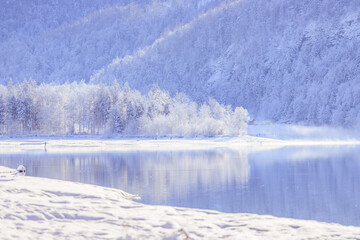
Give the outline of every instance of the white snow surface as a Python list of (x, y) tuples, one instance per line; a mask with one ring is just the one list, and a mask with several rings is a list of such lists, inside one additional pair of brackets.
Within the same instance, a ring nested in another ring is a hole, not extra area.
[[(347, 139), (341, 138), (333, 138), (329, 139), (325, 138), (313, 139), (301, 138), (297, 135), (287, 130), (283, 130), (288, 134), (282, 133), (281, 137), (277, 135), (278, 139), (266, 137), (247, 136), (230, 136), (212, 137), (190, 138), (169, 137), (147, 138), (142, 137), (106, 138), (99, 136), (74, 136), (62, 137), (58, 136), (46, 137), (28, 137), (16, 138), (4, 137), (0, 138), (0, 154), (32, 152), (44, 152), (46, 142), (46, 152), (51, 153), (77, 153), (100, 152), (118, 152), (141, 151), (173, 151), (196, 150), (207, 150), (217, 148), (221, 148), (233, 150), (240, 150), (248, 152), (261, 150), (272, 149), (288, 146), (309, 146), (332, 145), (359, 145), (360, 141), (356, 138), (351, 138)], [(289, 134), (293, 137), (290, 139), (280, 139)], [(259, 130), (251, 129), (255, 135)], [(284, 127), (277, 127), (281, 129)]]
[(360, 238), (360, 228), (329, 223), (281, 218), (270, 216), (243, 213), (235, 214), (223, 213), (215, 211), (162, 206), (154, 206), (146, 205), (133, 201), (134, 196), (120, 190), (64, 181), (12, 175), (8, 173), (16, 170), (0, 167), (0, 222), (1, 239), (218, 239), (222, 238), (227, 239), (353, 239)]

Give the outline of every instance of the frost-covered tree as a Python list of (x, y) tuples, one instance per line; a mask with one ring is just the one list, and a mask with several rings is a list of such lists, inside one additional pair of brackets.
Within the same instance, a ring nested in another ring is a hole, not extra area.
[(236, 107), (234, 111), (232, 112), (229, 125), (230, 125), (230, 134), (233, 135), (245, 135), (247, 132), (247, 123), (250, 119), (248, 115), (248, 114), (247, 110), (241, 107)]
[(110, 96), (104, 86), (101, 86), (95, 97), (93, 112), (94, 116), (95, 124), (98, 130), (97, 132), (103, 132), (105, 129), (106, 124), (109, 118), (109, 117), (111, 106)]
[(6, 112), (7, 120), (6, 118), (8, 133), (11, 134), (16, 133), (16, 129), (18, 128), (17, 120), (18, 112), (18, 102), (14, 95), (7, 98), (6, 105)]
[(7, 98), (0, 97), (0, 120), (1, 134), (43, 134), (47, 135), (58, 134), (98, 134), (136, 136), (199, 136), (232, 135), (240, 135), (245, 133), (248, 119), (247, 111), (241, 108), (232, 109), (231, 107), (220, 104), (213, 99), (206, 103), (199, 105), (195, 102), (190, 101), (186, 95), (179, 93), (173, 97), (167, 92), (154, 85), (147, 95), (142, 95), (139, 91), (131, 89), (127, 83), (121, 87), (116, 84), (111, 86), (99, 85), (88, 85), (83, 82), (59, 85), (51, 84), (44, 84), (38, 85), (31, 81), (26, 81), (14, 85), (0, 86), (1, 93)]
[(2, 134), (6, 133), (5, 129), (6, 125), (6, 112), (5, 103), (2, 96), (0, 94), (0, 134)]

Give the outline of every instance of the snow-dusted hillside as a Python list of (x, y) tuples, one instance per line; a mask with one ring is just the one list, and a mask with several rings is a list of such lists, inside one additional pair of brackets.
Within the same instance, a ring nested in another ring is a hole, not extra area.
[(126, 1), (106, 0), (101, 4), (97, 1), (65, 1), (60, 5), (58, 1), (39, 1), (35, 3), (8, 0), (1, 3), (0, 62), (0, 83), (7, 84), (11, 77), (15, 82), (31, 77), (37, 82), (60, 82), (85, 80), (97, 83), (129, 82), (130, 86), (146, 93), (155, 83), (172, 94), (184, 92), (195, 100), (206, 101), (210, 96), (222, 103), (246, 107), (253, 118), (273, 120), (278, 122), (353, 126), (360, 122), (360, 24), (360, 4), (358, 0), (323, 1), (297, 0), (231, 0), (141, 1)]
[(360, 59), (360, 3), (356, 1), (301, 1), (275, 0), (271, 1), (255, 0), (229, 2), (208, 12), (190, 23), (177, 28), (151, 45), (131, 56), (116, 60), (93, 77), (94, 82), (110, 82), (114, 80), (127, 81), (136, 88), (148, 88), (149, 83), (155, 82), (171, 92), (183, 91), (199, 101), (211, 96), (222, 102), (243, 106), (248, 109), (250, 114), (257, 119), (269, 119), (282, 122), (297, 122), (311, 124), (354, 125), (360, 121), (360, 73), (359, 69)]
[(6, 84), (11, 77), (16, 82), (31, 78), (38, 82), (59, 82), (88, 80), (95, 71), (110, 63), (115, 58), (124, 56), (153, 43), (166, 29), (172, 29), (177, 25), (185, 24), (197, 16), (199, 12), (203, 11), (216, 5), (219, 0), (205, 1), (190, 0), (182, 1), (150, 0), (116, 0), (94, 1), (81, 0), (49, 1), (45, 0), (33, 1), (19, 0), (21, 1), (8, 0), (0, 2), (0, 82)]

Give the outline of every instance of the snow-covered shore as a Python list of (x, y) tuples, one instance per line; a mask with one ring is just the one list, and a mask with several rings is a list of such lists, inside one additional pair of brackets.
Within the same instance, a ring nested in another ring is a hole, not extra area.
[(245, 146), (249, 148), (258, 148), (265, 142), (264, 147), (270, 147), (281, 144), (282, 141), (265, 139), (246, 136), (244, 137), (227, 137), (205, 138), (172, 138), (168, 137), (158, 138), (128, 138), (108, 139), (95, 136), (90, 137), (68, 137), (64, 138), (58, 137), (44, 137), (36, 138), (32, 137), (26, 138), (0, 138), (0, 153), (17, 153), (31, 151), (44, 151), (46, 142), (46, 151), (50, 153), (59, 153), (106, 152), (144, 151), (162, 151), (185, 150), (202, 150), (225, 147), (228, 148), (244, 148)]
[(177, 137), (147, 138), (133, 138), (135, 137), (109, 139), (96, 136), (91, 137), (87, 136), (81, 137), (32, 137), (14, 138), (6, 137), (0, 138), (0, 154), (5, 153), (7, 154), (12, 153), (37, 152), (35, 151), (45, 152), (45, 146), (48, 153), (77, 153), (100, 152), (115, 152), (138, 151), (170, 151), (193, 150), (205, 150), (217, 148), (223, 148), (250, 151), (272, 149), (287, 146), (309, 146), (332, 145), (359, 145), (360, 141), (356, 139), (345, 140), (327, 139), (317, 139), (313, 140), (303, 139), (294, 140), (288, 139), (284, 140), (269, 138), (250, 136), (233, 137), (228, 136), (205, 138), (181, 138)]
[[(238, 214), (229, 214), (208, 210), (190, 209), (174, 207), (145, 205), (132, 200), (133, 196), (120, 190), (70, 182), (32, 177), (14, 176), (8, 173), (0, 173), (0, 194), (1, 198), (0, 209), (0, 239), (218, 239), (222, 238), (233, 239), (351, 239), (360, 238), (360, 228), (320, 222), (291, 219), (242, 213)], [(0, 172), (9, 172), (14, 170), (0, 166)]]

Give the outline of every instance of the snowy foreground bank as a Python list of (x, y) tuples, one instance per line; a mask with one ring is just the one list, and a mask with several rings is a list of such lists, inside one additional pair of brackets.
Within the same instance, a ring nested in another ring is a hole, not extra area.
[(6, 173), (14, 170), (0, 166), (0, 194), (1, 198), (0, 209), (0, 239), (218, 239), (222, 238), (235, 239), (326, 239), (353, 239), (360, 238), (360, 228), (320, 222), (280, 218), (250, 214), (230, 214), (207, 210), (190, 209), (174, 207), (145, 205), (132, 200), (133, 196), (120, 190), (70, 182), (32, 177), (16, 176)]

